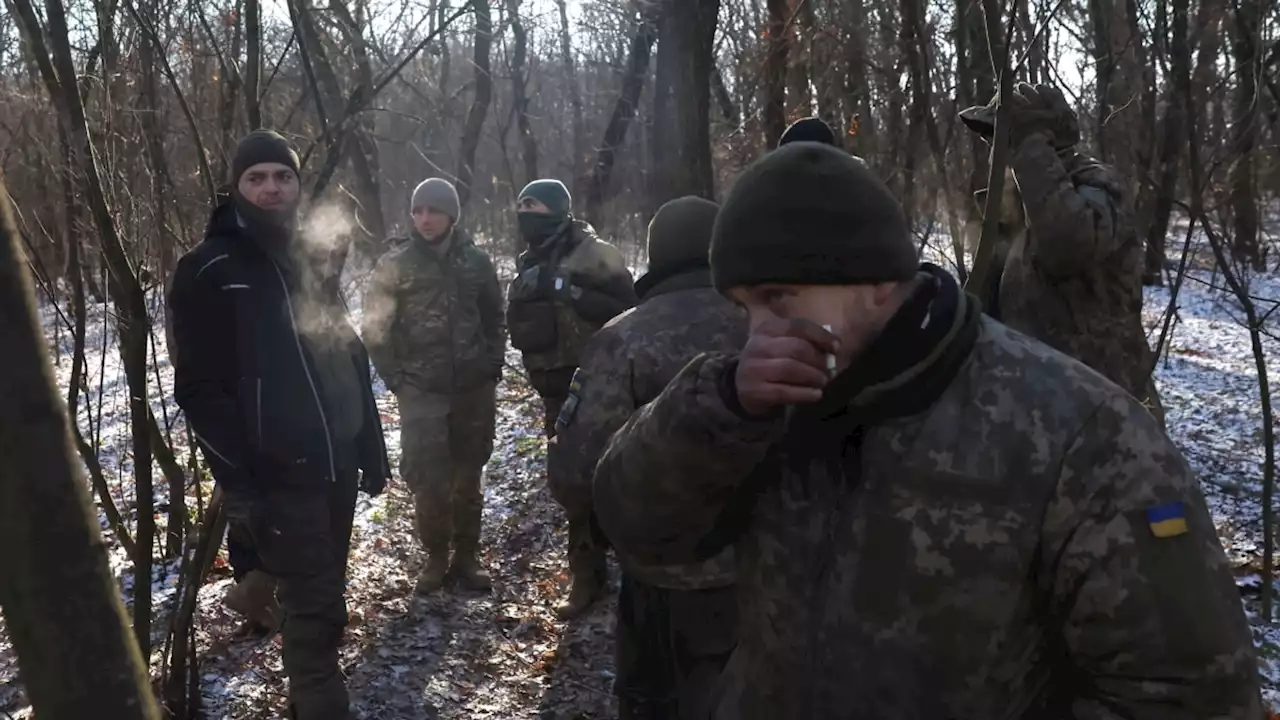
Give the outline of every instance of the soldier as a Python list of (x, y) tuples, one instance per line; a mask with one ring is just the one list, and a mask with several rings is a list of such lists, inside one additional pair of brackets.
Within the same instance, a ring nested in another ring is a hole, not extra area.
[(733, 545), (738, 560), (739, 642), (717, 689), (716, 718), (1130, 718), (1255, 720), (1262, 714), (1256, 658), (1241, 603), (1199, 485), (1177, 448), (1133, 397), (1079, 362), (985, 316), (948, 273), (918, 260), (901, 208), (875, 174), (844, 152), (816, 143), (793, 143), (760, 159), (738, 179), (716, 222), (710, 256), (715, 287), (747, 309), (752, 334), (739, 354), (703, 353), (614, 435), (596, 470), (594, 491), (598, 520), (622, 555), (656, 563), (691, 562)]
[(290, 683), (291, 716), (303, 720), (348, 720), (349, 702), (337, 653), (348, 618), (344, 599), (345, 575), (357, 488), (376, 496), (390, 476), (366, 351), (348, 320), (336, 285), (322, 267), (326, 261), (298, 236), (298, 156), (282, 136), (267, 130), (250, 132), (238, 145), (232, 163), (233, 198), (214, 209), (203, 242), (179, 260), (169, 293), (176, 397), (225, 496), (230, 531), (256, 552), (264, 572), (277, 579), (279, 600), (285, 614), (283, 664)]
[[(569, 393), (571, 380), (587, 341), (605, 323), (636, 304), (633, 280), (622, 256), (615, 247), (599, 239), (590, 225), (571, 216), (571, 197), (563, 184), (555, 180), (534, 180), (521, 191), (516, 211), (521, 236), (526, 246), (508, 294), (507, 319), (512, 345), (520, 351), (531, 383), (544, 403), (544, 430), (548, 437), (554, 436), (555, 421)], [(558, 608), (565, 619), (580, 615), (601, 595), (606, 577), (605, 550), (602, 539), (592, 525), (590, 515), (568, 514), (568, 557), (573, 583), (569, 599)]]
[[(640, 305), (606, 324), (589, 343), (558, 422), (547, 460), (558, 469), (548, 474), (557, 500), (575, 515), (590, 513), (592, 477), (595, 465), (609, 438), (638, 409), (656, 397), (688, 361), (703, 351), (735, 352), (746, 340), (746, 316), (711, 287), (708, 248), (718, 205), (697, 197), (685, 197), (664, 204), (649, 224), (647, 274), (635, 283)], [(680, 566), (656, 566), (621, 556), (623, 572), (616, 627), (616, 683), (621, 718), (707, 718), (711, 687), (733, 648), (736, 610), (731, 549), (708, 561)]]
[[(1007, 180), (1001, 220), (1002, 237), (990, 289), (998, 287), (998, 320), (1084, 362), (1140, 400), (1163, 422), (1163, 413), (1151, 376), (1152, 360), (1141, 319), (1144, 248), (1131, 222), (1131, 200), (1124, 181), (1112, 168), (1077, 151), (1080, 138), (1077, 117), (1059, 90), (1048, 86), (1019, 83), (1008, 104), (1011, 184)], [(993, 136), (996, 100), (989, 105), (968, 108), (959, 114), (968, 128), (990, 141)]]
[(411, 209), (414, 229), (377, 263), (366, 298), (363, 332), (376, 368), (400, 402), (403, 457), (400, 473), (413, 492), (418, 534), (429, 559), (415, 586), (418, 593), (435, 592), (450, 574), (471, 590), (488, 591), (491, 582), (477, 558), (483, 498), (480, 475), (491, 454), (495, 428), (496, 383), (501, 379), (505, 348), (501, 286), (490, 258), (456, 225), (460, 213), (458, 193), (452, 184), (437, 177), (422, 182), (412, 194)]

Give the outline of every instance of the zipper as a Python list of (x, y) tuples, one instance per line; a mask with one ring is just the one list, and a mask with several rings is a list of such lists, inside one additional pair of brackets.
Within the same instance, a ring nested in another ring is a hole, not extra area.
[(307, 380), (317, 406), (324, 431), (332, 483), (337, 481), (333, 444), (328, 422), (321, 397), (307, 363), (301, 342), (288, 287), (283, 274), (273, 259), (271, 262), (283, 290), (296, 348)]
[(257, 434), (257, 438), (259, 450), (263, 448), (263, 426), (262, 403), (262, 377), (257, 378), (256, 393)]

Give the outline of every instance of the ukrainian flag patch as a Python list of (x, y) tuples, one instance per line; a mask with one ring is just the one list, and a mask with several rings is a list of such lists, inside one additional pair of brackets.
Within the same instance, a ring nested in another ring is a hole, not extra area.
[(1172, 503), (1150, 507), (1146, 511), (1146, 515), (1149, 526), (1153, 535), (1158, 538), (1166, 538), (1178, 536), (1188, 532), (1188, 525), (1184, 505), (1180, 500)]

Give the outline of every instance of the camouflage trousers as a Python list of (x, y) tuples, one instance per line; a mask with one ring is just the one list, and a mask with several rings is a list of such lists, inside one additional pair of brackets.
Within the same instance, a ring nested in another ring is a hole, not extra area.
[(345, 601), (345, 577), (358, 483), (358, 470), (339, 470), (337, 480), (312, 487), (294, 487), (269, 491), (263, 503), (263, 516), (250, 528), (232, 528), (238, 537), (252, 543), (264, 571), (278, 579), (277, 596), (283, 612), (283, 665), (290, 682), (290, 699), (297, 720), (350, 720), (347, 692), (338, 654), (348, 616)]
[(459, 552), (475, 552), (479, 542), (483, 501), (481, 474), (492, 452), (495, 427), (495, 385), (487, 384), (474, 390), (451, 394), (425, 393), (410, 387), (402, 388), (400, 394), (402, 458), (401, 475), (413, 494), (418, 536), (429, 553), (448, 552), (451, 541)]
[[(584, 509), (565, 507), (568, 523), (568, 539), (567, 558), (571, 573), (577, 578), (590, 576), (596, 584), (603, 585), (607, 577), (606, 553), (607, 539), (595, 524), (589, 507)], [(549, 438), (554, 437), (556, 420), (567, 399), (568, 383), (572, 376), (571, 369), (566, 375), (562, 370), (530, 377), (535, 380), (535, 388), (558, 389), (563, 379), (562, 394), (542, 395), (544, 409), (544, 433)], [(555, 472), (549, 464), (546, 471)], [(549, 485), (556, 486), (549, 478)]]
[(736, 645), (737, 596), (733, 586), (701, 590), (674, 590), (648, 585), (624, 573), (617, 608), (616, 637), (616, 678), (614, 690), (619, 702), (620, 720), (701, 720), (711, 717), (715, 684)]

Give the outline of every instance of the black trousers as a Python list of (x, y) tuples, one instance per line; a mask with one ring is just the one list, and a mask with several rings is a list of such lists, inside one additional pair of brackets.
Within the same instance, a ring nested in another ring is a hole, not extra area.
[(617, 607), (615, 692), (619, 701), (619, 717), (624, 720), (704, 720), (711, 715), (712, 694), (717, 680), (736, 645), (737, 598), (733, 586), (703, 590), (673, 590), (648, 585), (624, 573)]
[(278, 579), (277, 596), (284, 613), (282, 661), (289, 680), (292, 711), (298, 720), (346, 720), (350, 719), (348, 696), (339, 663), (339, 651), (348, 616), (345, 600), (346, 569), (358, 489), (358, 471), (339, 468), (337, 481), (307, 486), (278, 485), (267, 491), (260, 518), (253, 519), (251, 528), (232, 528), (231, 537), (256, 556), (262, 570)]

